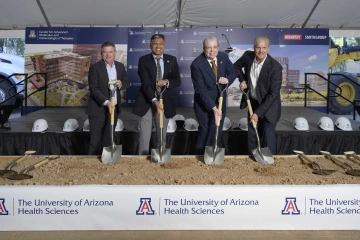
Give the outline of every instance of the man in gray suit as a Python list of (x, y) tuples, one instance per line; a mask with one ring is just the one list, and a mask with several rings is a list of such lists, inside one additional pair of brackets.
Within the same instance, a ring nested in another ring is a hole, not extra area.
[[(181, 83), (179, 69), (176, 57), (163, 53), (165, 49), (165, 37), (161, 34), (156, 34), (151, 37), (150, 46), (152, 53), (143, 56), (139, 59), (138, 68), (138, 72), (141, 82), (141, 86), (136, 99), (134, 107), (132, 112), (140, 117), (140, 122), (139, 155), (149, 155), (149, 146), (153, 121), (155, 121), (157, 129), (157, 139), (160, 139), (159, 120), (159, 112), (164, 111), (163, 146), (166, 147), (166, 136), (168, 120), (176, 115), (176, 108), (174, 96), (169, 89), (179, 87)], [(164, 106), (160, 105), (159, 96), (156, 92), (157, 87), (159, 91), (162, 88), (166, 88), (163, 94), (163, 100)]]
[[(280, 118), (281, 114), (281, 105), (280, 92), (282, 81), (282, 65), (268, 54), (270, 47), (270, 42), (267, 36), (258, 36), (254, 42), (254, 51), (246, 51), (241, 58), (236, 61), (234, 65), (237, 70), (241, 90), (250, 87), (249, 97), (253, 110), (253, 115), (249, 117), (248, 139), (249, 153), (257, 147), (257, 143), (255, 131), (251, 124), (251, 120), (255, 122), (257, 126), (260, 138), (264, 138), (264, 143), (262, 147), (268, 146), (272, 154), (276, 154), (276, 138), (275, 131), (276, 125)], [(241, 109), (246, 108), (247, 105), (245, 96), (243, 97), (240, 106)]]

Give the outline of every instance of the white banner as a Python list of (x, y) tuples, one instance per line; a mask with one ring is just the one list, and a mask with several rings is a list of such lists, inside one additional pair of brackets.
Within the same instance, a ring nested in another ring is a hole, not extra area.
[(351, 230), (360, 230), (360, 185), (297, 186), (108, 186), (92, 185), (90, 186), (69, 186), (64, 187), (46, 186), (0, 186), (0, 231), (8, 231), (29, 230), (33, 231), (54, 230)]

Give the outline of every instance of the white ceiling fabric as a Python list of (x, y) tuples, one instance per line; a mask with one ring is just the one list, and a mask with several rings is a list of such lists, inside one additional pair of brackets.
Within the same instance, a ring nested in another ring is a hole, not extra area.
[[(252, 28), (261, 27), (282, 28), (299, 27), (313, 28), (317, 27), (335, 29), (360, 29), (360, 0), (240, 0), (101, 0), (0, 0), (0, 29), (22, 29), (30, 27), (48, 26), (48, 22), (52, 27), (62, 27), (66, 25), (70, 27), (87, 27), (91, 26), (113, 27), (117, 26), (124, 27), (215, 27), (241, 27)], [(44, 8), (44, 16), (38, 3)]]

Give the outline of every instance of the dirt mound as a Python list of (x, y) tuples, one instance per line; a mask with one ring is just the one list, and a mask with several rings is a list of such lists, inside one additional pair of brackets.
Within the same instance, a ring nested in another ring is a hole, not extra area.
[[(312, 184), (316, 185), (333, 184), (360, 184), (360, 178), (344, 174), (344, 169), (321, 156), (311, 158), (321, 164), (324, 169), (335, 169), (337, 171), (330, 175), (324, 176), (313, 174), (311, 166), (297, 157), (275, 156), (275, 164), (271, 165), (260, 165), (251, 158), (243, 156), (226, 156), (223, 165), (208, 165), (204, 164), (203, 157), (195, 156), (172, 156), (170, 164), (155, 164), (150, 162), (150, 157), (142, 156), (123, 156), (118, 164), (112, 165), (105, 165), (101, 163), (100, 158), (88, 157), (64, 156), (50, 162), (28, 173), (34, 177), (28, 180), (11, 180), (4, 178), (0, 178), (0, 185), (76, 185), (93, 184), (116, 185), (251, 185), (255, 184), (268, 185), (295, 185)], [(21, 171), (31, 165), (46, 158), (43, 156), (31, 156), (12, 170)], [(6, 168), (16, 157), (8, 157), (4, 158), (0, 157), (0, 169)], [(359, 163), (350, 161), (356, 168), (360, 165)]]

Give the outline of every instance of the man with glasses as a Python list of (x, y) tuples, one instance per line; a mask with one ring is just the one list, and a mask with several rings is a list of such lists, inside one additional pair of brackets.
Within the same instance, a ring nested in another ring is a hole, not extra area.
[(215, 36), (209, 36), (203, 42), (203, 53), (194, 60), (191, 65), (191, 76), (195, 92), (194, 95), (194, 109), (197, 120), (199, 122), (198, 137), (195, 147), (195, 153), (198, 155), (204, 155), (205, 150), (205, 146), (213, 146), (215, 138), (215, 134), (216, 130), (215, 121), (216, 118), (221, 118), (218, 137), (218, 141), (217, 146), (222, 147), (222, 131), (223, 121), (225, 117), (226, 109), (227, 95), (225, 91), (223, 97), (222, 111), (220, 112), (218, 108), (218, 102), (220, 91), (224, 89), (228, 83), (230, 86), (236, 78), (235, 70), (232, 63), (229, 59), (227, 54), (219, 51), (219, 43)]
[[(149, 155), (149, 148), (153, 123), (156, 125), (157, 139), (160, 139), (159, 120), (159, 115), (162, 110), (164, 112), (163, 137), (163, 146), (166, 147), (166, 134), (168, 119), (174, 117), (176, 114), (176, 108), (175, 101), (171, 89), (174, 88), (179, 87), (181, 83), (179, 69), (176, 57), (164, 53), (165, 47), (165, 37), (161, 34), (156, 34), (151, 37), (150, 47), (152, 52), (139, 58), (138, 72), (141, 82), (141, 86), (138, 93), (134, 107), (132, 112), (136, 115), (140, 117), (139, 124), (140, 128), (139, 147), (139, 155)], [(159, 99), (159, 94), (163, 89), (164, 91), (162, 95), (163, 101), (163, 105), (160, 104)]]

